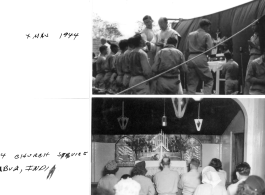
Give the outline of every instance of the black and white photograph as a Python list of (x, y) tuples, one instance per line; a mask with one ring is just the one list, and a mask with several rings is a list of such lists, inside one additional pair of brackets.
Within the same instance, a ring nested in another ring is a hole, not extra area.
[[(92, 64), (93, 68), (92, 75), (92, 94), (127, 94), (148, 95), (152, 94), (167, 95), (181, 95), (185, 94), (196, 95), (265, 95), (264, 72), (265, 19), (264, 14), (265, 0), (242, 0), (223, 2), (205, 0), (199, 1), (190, 0), (183, 1), (166, 0), (162, 2), (125, 0), (127, 1), (118, 0), (110, 1), (93, 1), (93, 14), (92, 33), (93, 43)], [(109, 8), (113, 6), (118, 7), (114, 11)]]
[(173, 194), (183, 195), (190, 194), (200, 195), (211, 194), (235, 194), (239, 195), (248, 194), (263, 194), (265, 190), (264, 178), (265, 174), (263, 162), (265, 155), (265, 135), (264, 131), (265, 121), (265, 99), (255, 98), (213, 98), (196, 96), (186, 98), (181, 96), (172, 98), (129, 98), (92, 98), (91, 156), (92, 160), (91, 171), (91, 194), (116, 194), (133, 195), (144, 194), (148, 195)]

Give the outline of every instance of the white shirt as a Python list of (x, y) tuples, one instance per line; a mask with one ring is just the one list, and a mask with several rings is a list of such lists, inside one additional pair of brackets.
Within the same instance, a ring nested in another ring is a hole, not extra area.
[(237, 182), (237, 183), (229, 185), (227, 189), (228, 195), (236, 195), (238, 187), (238, 185), (247, 179), (248, 178), (244, 178), (242, 179)]
[(196, 189), (194, 195), (227, 195), (227, 192), (224, 186), (218, 185), (217, 184), (214, 188), (211, 184), (206, 184), (206, 183), (204, 184), (200, 184)]

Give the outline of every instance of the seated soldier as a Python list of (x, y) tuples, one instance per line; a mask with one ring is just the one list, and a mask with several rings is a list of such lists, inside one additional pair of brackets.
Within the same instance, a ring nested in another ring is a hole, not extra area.
[(110, 49), (111, 47), (111, 54), (107, 56), (104, 66), (105, 73), (103, 81), (104, 81), (105, 88), (108, 92), (110, 89), (110, 79), (112, 75), (113, 72), (112, 71), (114, 61), (114, 57), (115, 55), (118, 51), (118, 46), (114, 44), (111, 44)]
[(95, 87), (100, 89), (103, 90), (105, 89), (103, 80), (104, 78), (105, 73), (104, 69), (104, 65), (106, 60), (107, 50), (107, 46), (104, 46), (104, 45), (99, 48), (100, 54), (100, 55), (97, 60), (96, 65), (96, 71), (97, 73), (95, 83)]
[(225, 94), (233, 94), (238, 91), (238, 75), (239, 67), (237, 63), (232, 59), (232, 54), (229, 52), (225, 52), (224, 55), (226, 59), (226, 63), (222, 66), (222, 75), (226, 76), (225, 77)]

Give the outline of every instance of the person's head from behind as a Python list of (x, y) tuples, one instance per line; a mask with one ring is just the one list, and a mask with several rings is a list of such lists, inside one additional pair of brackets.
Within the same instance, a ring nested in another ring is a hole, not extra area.
[(122, 179), (114, 186), (115, 194), (116, 195), (139, 195), (140, 189), (141, 189), (141, 185), (137, 182), (131, 179), (132, 178), (128, 178), (126, 179)]
[(161, 17), (158, 22), (160, 29), (164, 31), (165, 30), (167, 29), (168, 25), (168, 21), (166, 17)]
[(144, 25), (145, 23), (146, 28), (151, 29), (152, 29), (152, 25), (153, 21), (151, 17), (152, 16), (146, 15), (143, 19)]
[(111, 174), (115, 175), (119, 169), (118, 164), (113, 160), (112, 160), (108, 162), (105, 167), (104, 173), (105, 175), (110, 174)]
[(120, 179), (127, 179), (132, 177), (128, 174), (123, 174), (125, 175), (122, 175)]
[(107, 42), (105, 38), (103, 37), (101, 37), (100, 41), (103, 46), (106, 42)]
[(260, 176), (251, 175), (243, 182), (238, 185), (237, 195), (265, 195), (265, 183), (263, 179), (259, 177)]
[(196, 169), (197, 170), (200, 164), (200, 161), (196, 158), (192, 158), (190, 162), (190, 169), (193, 170), (191, 169)]
[(128, 46), (128, 40), (126, 39), (122, 40), (119, 42), (119, 47), (122, 52), (125, 52), (123, 51), (127, 50)]
[(224, 56), (226, 60), (227, 61), (231, 59), (232, 59), (233, 56), (232, 56), (231, 52), (226, 52), (225, 51)]
[(222, 170), (222, 164), (220, 160), (216, 158), (213, 158), (210, 163), (209, 166), (211, 166), (217, 171)]
[(116, 44), (111, 44), (110, 48), (112, 53), (116, 54), (118, 52), (119, 48)]
[(200, 28), (204, 29), (207, 33), (208, 32), (210, 31), (211, 24), (210, 20), (206, 19), (202, 19), (199, 24)]
[(170, 37), (169, 39), (168, 37), (167, 44), (170, 44), (176, 46), (178, 42), (178, 40), (174, 37)]
[(147, 171), (145, 167), (145, 161), (140, 161), (142, 162), (137, 163), (132, 170), (132, 176), (140, 175), (144, 175), (143, 176), (147, 173)]
[(133, 47), (135, 48), (139, 47), (143, 47), (144, 46), (144, 42), (142, 38), (141, 34), (137, 33), (138, 34), (135, 34), (133, 39), (132, 42)]
[(128, 40), (128, 47), (132, 49), (133, 47), (134, 49), (133, 41), (134, 43), (134, 37), (130, 37)]
[(102, 55), (106, 55), (107, 53), (107, 46), (103, 45), (101, 46), (100, 46), (99, 50), (101, 54)]
[(170, 165), (170, 158), (168, 157), (164, 157), (161, 162), (161, 166), (164, 168), (165, 167), (169, 167)]
[(246, 162), (242, 162), (244, 163), (241, 163), (237, 165), (235, 170), (236, 174), (236, 175), (239, 181), (241, 178), (248, 177), (250, 173), (250, 171), (251, 169), (249, 164)]

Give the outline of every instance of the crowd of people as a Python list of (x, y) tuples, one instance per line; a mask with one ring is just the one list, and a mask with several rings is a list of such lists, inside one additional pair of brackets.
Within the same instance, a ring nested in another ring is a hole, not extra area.
[[(118, 93), (124, 91), (124, 94), (197, 94), (197, 89), (199, 82), (203, 82), (203, 94), (213, 94), (213, 75), (209, 67), (207, 55), (211, 55), (211, 51), (205, 52), (213, 47), (214, 43), (213, 39), (209, 33), (211, 25), (211, 22), (207, 19), (202, 19), (199, 24), (199, 29), (189, 34), (186, 39), (184, 52), (177, 49), (181, 38), (180, 34), (169, 27), (167, 18), (163, 17), (159, 19), (158, 23), (161, 30), (157, 33), (153, 32), (152, 25), (153, 21), (151, 17), (147, 15), (142, 19), (146, 27), (141, 33), (138, 33), (128, 39), (121, 40), (118, 44), (108, 44), (105, 38), (101, 38), (100, 54), (95, 62), (95, 69), (93, 85), (94, 89), (99, 89), (99, 91), (110, 93)], [(260, 44), (259, 34), (263, 29), (263, 22), (253, 23), (253, 29), (254, 35), (248, 40), (249, 45), (250, 59), (247, 67), (244, 94), (265, 94), (265, 76), (264, 51)], [(225, 94), (238, 94), (238, 85), (239, 65), (233, 60), (233, 56), (228, 49), (224, 54), (226, 62), (221, 68), (225, 79)], [(179, 76), (184, 74), (186, 83), (181, 83), (184, 79)], [(186, 85), (187, 91), (183, 91), (183, 85)], [(146, 81), (146, 80), (156, 76), (156, 78)], [(190, 60), (186, 64), (184, 60)], [(128, 87), (130, 90), (125, 91)], [(181, 65), (174, 69), (177, 65)], [(142, 82), (144, 83), (137, 85)]]
[(245, 162), (238, 164), (235, 169), (237, 181), (227, 186), (227, 174), (222, 168), (222, 164), (220, 160), (215, 158), (210, 161), (209, 166), (204, 167), (200, 173), (199, 171), (200, 161), (195, 158), (191, 159), (189, 166), (189, 172), (179, 175), (178, 172), (170, 169), (170, 157), (164, 157), (161, 162), (161, 171), (157, 172), (154, 176), (146, 175), (147, 173), (145, 161), (138, 162), (133, 168), (130, 174), (124, 174), (121, 178), (117, 178), (115, 175), (118, 170), (117, 162), (113, 161), (108, 162), (105, 167), (106, 175), (102, 177), (98, 183), (96, 194), (101, 195), (157, 195), (214, 195), (265, 195), (265, 183), (263, 179), (258, 176), (250, 175), (250, 165)]

